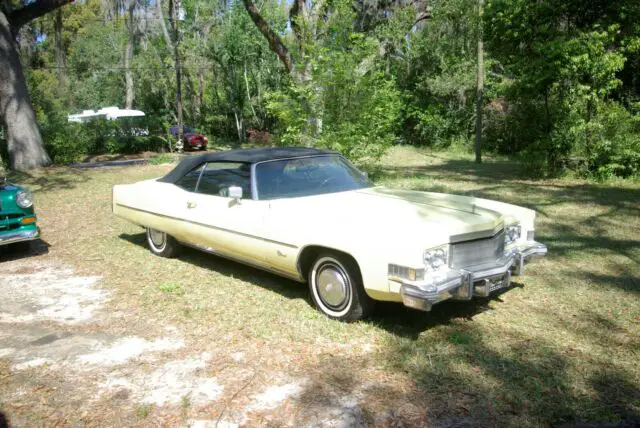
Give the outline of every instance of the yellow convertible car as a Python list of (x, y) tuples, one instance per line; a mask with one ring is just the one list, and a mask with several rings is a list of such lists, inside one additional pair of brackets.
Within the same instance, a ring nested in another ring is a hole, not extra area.
[(376, 300), (403, 302), (406, 306), (427, 311), (435, 304), (448, 299), (469, 300), (476, 296), (485, 297), (510, 284), (511, 274), (520, 275), (528, 261), (547, 253), (547, 247), (535, 241), (535, 212), (529, 209), (495, 201), (447, 194), (397, 190), (372, 185), (349, 161), (335, 152), (304, 148), (261, 148), (210, 153), (185, 158), (165, 177), (113, 187), (113, 212), (118, 216), (145, 228), (150, 251), (158, 256), (175, 257), (183, 244), (267, 270), (309, 285), (311, 298), (318, 309), (331, 318), (348, 321), (360, 319), (368, 314)]

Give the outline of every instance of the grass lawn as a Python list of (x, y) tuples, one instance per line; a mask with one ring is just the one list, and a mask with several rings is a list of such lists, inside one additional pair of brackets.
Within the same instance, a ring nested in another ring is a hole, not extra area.
[[(112, 293), (109, 311), (127, 315), (111, 319), (105, 329), (149, 337), (160, 336), (168, 324), (179, 328), (192, 351), (244, 352), (247, 367), (258, 378), (277, 372), (306, 380), (304, 390), (287, 409), (290, 415), (271, 422), (276, 425), (302, 419), (302, 410), (321, 406), (335, 396), (356, 398), (367, 423), (379, 425), (490, 426), (494, 425), (541, 426), (635, 418), (640, 422), (640, 184), (626, 181), (598, 184), (582, 180), (530, 180), (519, 178), (517, 164), (489, 159), (479, 166), (469, 158), (395, 146), (372, 177), (380, 184), (407, 189), (448, 192), (495, 199), (535, 209), (538, 213), (536, 238), (549, 247), (549, 256), (529, 268), (509, 290), (489, 300), (442, 303), (427, 314), (391, 304), (382, 305), (371, 319), (349, 325), (328, 320), (311, 307), (306, 286), (190, 249), (172, 261), (152, 256), (147, 249), (142, 230), (111, 215), (111, 186), (163, 175), (172, 166), (160, 165), (84, 171), (55, 168), (37, 176), (19, 178), (35, 192), (38, 214), (50, 257), (75, 266), (82, 273), (103, 276), (101, 285)], [(119, 409), (139, 422), (154, 424), (172, 412), (184, 414), (184, 409), (143, 409), (133, 406)], [(213, 417), (243, 403), (241, 394), (207, 409)]]

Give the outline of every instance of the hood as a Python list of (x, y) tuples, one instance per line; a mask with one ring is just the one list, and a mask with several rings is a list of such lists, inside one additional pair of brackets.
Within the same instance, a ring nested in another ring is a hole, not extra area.
[(193, 132), (191, 133), (185, 133), (184, 136), (187, 140), (196, 139), (204, 140), (205, 139), (205, 135), (197, 132)]
[(448, 237), (451, 242), (483, 236), (491, 236), (504, 227), (504, 218), (502, 214), (496, 211), (475, 205), (472, 198), (462, 198), (451, 195), (392, 189), (381, 187), (375, 187), (355, 192), (361, 203), (374, 209), (382, 216), (405, 222), (417, 231), (427, 228), (432, 234), (434, 230)]
[(311, 212), (324, 221), (329, 221), (336, 227), (343, 227), (348, 231), (361, 230), (385, 234), (391, 239), (395, 236), (419, 236), (425, 240), (444, 242), (453, 242), (491, 236), (504, 227), (505, 219), (501, 213), (474, 205), (473, 199), (452, 195), (388, 189), (383, 187), (376, 187), (366, 189), (284, 200), (280, 200), (285, 204), (283, 208), (295, 211), (296, 201), (306, 200), (299, 205), (306, 212), (298, 214), (308, 217)]
[(15, 201), (16, 195), (23, 188), (8, 183), (0, 184), (0, 212), (5, 213), (3, 214), (9, 213), (20, 212), (25, 211), (18, 206)]

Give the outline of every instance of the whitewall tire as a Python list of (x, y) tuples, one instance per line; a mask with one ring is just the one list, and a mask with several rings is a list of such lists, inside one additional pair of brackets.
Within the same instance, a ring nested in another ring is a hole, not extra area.
[(150, 250), (153, 254), (163, 257), (171, 258), (176, 256), (180, 249), (180, 244), (172, 237), (164, 232), (149, 228), (147, 228), (146, 231), (147, 242)]
[(365, 294), (359, 270), (356, 264), (347, 257), (329, 253), (325, 253), (318, 256), (310, 269), (308, 280), (311, 297), (316, 308), (329, 317), (333, 319), (344, 321), (355, 321), (363, 318), (373, 309), (373, 301)]

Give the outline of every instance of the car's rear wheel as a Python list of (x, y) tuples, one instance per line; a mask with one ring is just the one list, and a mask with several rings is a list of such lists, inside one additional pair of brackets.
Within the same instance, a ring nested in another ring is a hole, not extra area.
[(311, 297), (317, 309), (332, 319), (344, 321), (353, 321), (361, 319), (368, 315), (373, 308), (373, 300), (368, 297), (363, 287), (359, 270), (355, 263), (347, 257), (343, 257), (332, 253), (325, 253), (318, 256), (310, 269), (308, 281)]
[(181, 248), (179, 243), (171, 236), (165, 233), (151, 228), (147, 228), (147, 241), (151, 252), (159, 256), (169, 258), (177, 256)]

